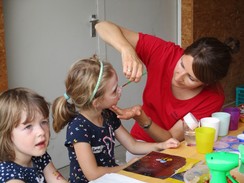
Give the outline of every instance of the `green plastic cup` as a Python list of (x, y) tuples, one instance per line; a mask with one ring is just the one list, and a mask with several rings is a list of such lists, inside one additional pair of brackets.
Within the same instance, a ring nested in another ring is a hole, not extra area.
[(215, 130), (214, 128), (206, 127), (200, 127), (195, 129), (196, 141), (196, 148), (198, 153), (204, 154), (209, 153), (213, 151), (214, 141), (215, 134)]

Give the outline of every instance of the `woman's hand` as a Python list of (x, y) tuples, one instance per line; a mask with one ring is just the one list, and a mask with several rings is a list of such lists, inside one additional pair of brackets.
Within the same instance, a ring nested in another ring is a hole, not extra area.
[(142, 111), (142, 109), (140, 105), (138, 105), (128, 108), (122, 109), (116, 106), (112, 106), (110, 109), (118, 115), (116, 116), (120, 119), (127, 120), (135, 117), (136, 116), (137, 116), (141, 115)]
[(139, 82), (143, 73), (143, 64), (139, 57), (137, 55), (133, 47), (127, 47), (121, 50), (122, 63), (123, 67), (123, 72), (127, 79), (131, 80), (129, 81)]
[(135, 50), (137, 43), (139, 39), (139, 33), (130, 30), (119, 26), (111, 22), (107, 21), (99, 21), (95, 26), (96, 31), (98, 34), (104, 41), (112, 46), (121, 53), (123, 72), (127, 79), (134, 82), (139, 82), (141, 78), (143, 71), (143, 64), (141, 60), (139, 58)]

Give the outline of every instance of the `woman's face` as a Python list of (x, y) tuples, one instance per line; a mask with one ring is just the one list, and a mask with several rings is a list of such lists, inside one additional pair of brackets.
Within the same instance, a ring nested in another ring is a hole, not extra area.
[(172, 80), (172, 85), (180, 88), (189, 89), (194, 89), (199, 87), (203, 85), (203, 83), (199, 80), (198, 80), (194, 74), (192, 67), (193, 61), (193, 57), (189, 55), (183, 55), (179, 60), (175, 67)]

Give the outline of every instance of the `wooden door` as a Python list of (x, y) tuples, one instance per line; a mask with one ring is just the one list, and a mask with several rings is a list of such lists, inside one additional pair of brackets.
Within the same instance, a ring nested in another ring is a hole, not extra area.
[(0, 92), (6, 90), (8, 86), (7, 79), (7, 75), (6, 58), (5, 50), (4, 31), (4, 26), (3, 9), (3, 5), (2, 0), (0, 0)]

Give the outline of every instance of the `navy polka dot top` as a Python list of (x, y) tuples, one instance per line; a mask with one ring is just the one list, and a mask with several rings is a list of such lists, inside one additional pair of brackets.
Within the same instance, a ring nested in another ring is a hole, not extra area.
[[(102, 114), (103, 118), (103, 126), (99, 127), (90, 122), (87, 118), (80, 114), (79, 114), (69, 123), (67, 128), (65, 145), (68, 150), (70, 162), (70, 183), (85, 183), (89, 182), (84, 175), (79, 165), (75, 152), (73, 145), (78, 142), (85, 142), (90, 144), (98, 166), (109, 167), (118, 166), (115, 162), (114, 152), (115, 140), (115, 136), (114, 131), (121, 125), (121, 121), (117, 118), (116, 114), (109, 110), (104, 110)], [(83, 152), (79, 152), (81, 156)]]
[(3, 183), (4, 183), (10, 180), (16, 179), (24, 181), (26, 183), (46, 183), (43, 172), (44, 168), (48, 165), (51, 160), (51, 158), (48, 153), (45, 153), (45, 154), (39, 157), (33, 157), (32, 159), (33, 163), (33, 167), (24, 167), (11, 161), (0, 162), (0, 182)]

